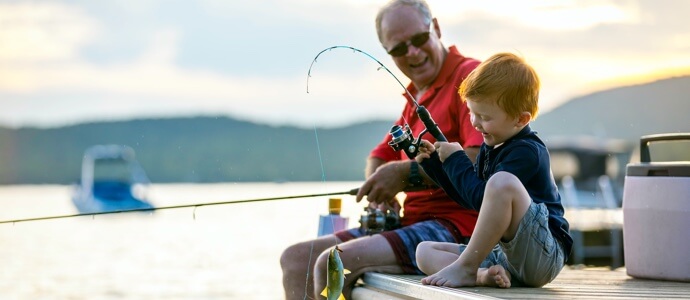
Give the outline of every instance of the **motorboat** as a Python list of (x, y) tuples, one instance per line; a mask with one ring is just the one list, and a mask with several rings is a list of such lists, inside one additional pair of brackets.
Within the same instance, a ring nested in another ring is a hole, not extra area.
[(80, 183), (75, 186), (72, 197), (72, 201), (79, 213), (94, 213), (146, 209), (153, 209), (154, 207), (146, 198), (146, 190), (150, 182), (144, 170), (136, 159), (134, 150), (130, 146), (118, 145), (95, 145), (86, 150), (83, 157)]

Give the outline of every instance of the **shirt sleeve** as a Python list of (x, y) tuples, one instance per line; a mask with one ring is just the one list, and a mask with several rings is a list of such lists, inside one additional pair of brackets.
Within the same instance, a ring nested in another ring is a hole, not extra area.
[[(430, 156), (430, 158), (425, 160), (420, 164), (429, 177), (440, 187), (441, 187), (448, 196), (455, 202), (467, 209), (472, 209), (478, 211), (479, 209), (474, 207), (472, 203), (465, 200), (461, 193), (443, 168), (443, 164), (440, 160), (437, 152), (433, 152)], [(464, 165), (466, 167), (473, 168), (472, 164), (465, 152), (461, 150), (451, 155), (451, 157), (457, 155), (461, 161), (463, 156), (467, 159), (462, 163), (469, 163)]]
[[(442, 167), (451, 184), (461, 197), (457, 198), (464, 203), (460, 204), (468, 208), (479, 210), (483, 201), (486, 184), (489, 179), (483, 180), (477, 175), (477, 170), (474, 169), (467, 155), (460, 155), (460, 152), (456, 152), (447, 158), (444, 162)], [(534, 176), (535, 172), (538, 168), (534, 167), (539, 163), (539, 157), (532, 147), (519, 145), (502, 152), (500, 157), (493, 159), (499, 159), (500, 161), (492, 171), (491, 175), (499, 171), (508, 172), (516, 176), (524, 185)], [(479, 172), (484, 166), (479, 166)]]

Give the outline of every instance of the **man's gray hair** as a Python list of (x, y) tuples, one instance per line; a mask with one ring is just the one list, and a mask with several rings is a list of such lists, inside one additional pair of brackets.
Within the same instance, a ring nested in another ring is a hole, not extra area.
[(428, 27), (431, 23), (433, 18), (429, 7), (425, 0), (391, 0), (380, 9), (376, 17), (376, 28), (378, 37), (380, 42), (382, 42), (381, 22), (384, 14), (396, 7), (404, 5), (410, 6), (416, 9), (423, 17), (425, 23)]

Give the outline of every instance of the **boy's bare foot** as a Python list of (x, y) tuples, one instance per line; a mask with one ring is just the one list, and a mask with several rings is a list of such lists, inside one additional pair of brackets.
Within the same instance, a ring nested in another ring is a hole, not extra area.
[(479, 269), (477, 276), (476, 286), (487, 286), (503, 288), (510, 288), (511, 284), (510, 279), (510, 274), (505, 270), (503, 266), (499, 265), (494, 265), (487, 269)]
[(456, 287), (475, 286), (477, 283), (477, 268), (467, 268), (454, 263), (436, 273), (422, 279), (421, 282), (426, 285), (430, 285), (450, 287)]

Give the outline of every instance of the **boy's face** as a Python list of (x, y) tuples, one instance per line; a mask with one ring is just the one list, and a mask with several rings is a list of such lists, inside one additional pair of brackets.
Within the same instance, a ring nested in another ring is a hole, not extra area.
[(501, 108), (497, 105), (496, 100), (492, 98), (476, 99), (472, 99), (468, 98), (466, 102), (470, 112), (471, 123), (475, 129), (481, 132), (485, 143), (490, 146), (495, 146), (501, 144), (519, 132), (525, 126), (519, 123), (519, 118), (510, 116)]

